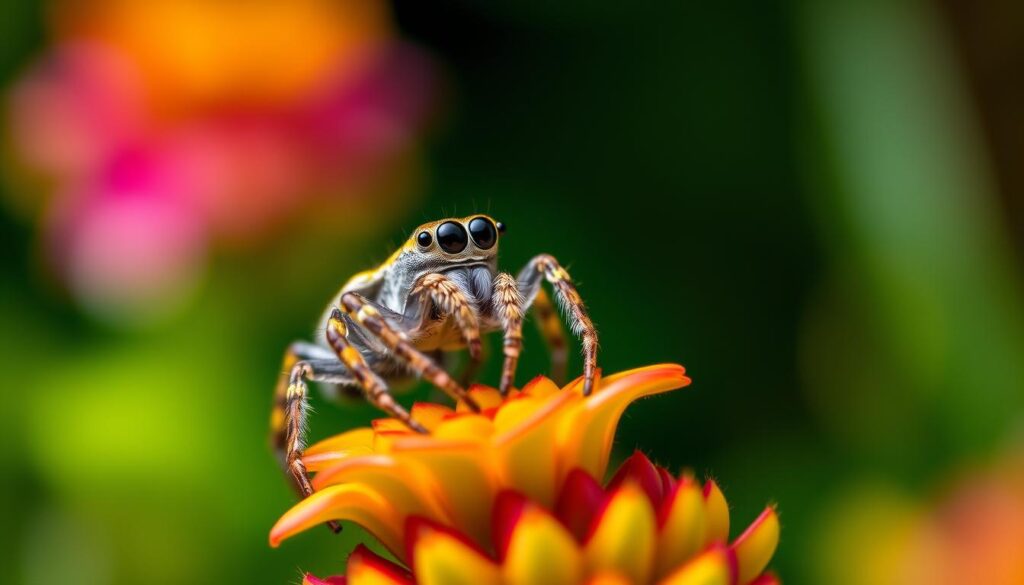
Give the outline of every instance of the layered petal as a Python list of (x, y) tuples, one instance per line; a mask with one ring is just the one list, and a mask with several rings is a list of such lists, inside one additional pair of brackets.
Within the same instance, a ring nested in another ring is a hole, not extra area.
[(622, 573), (634, 583), (647, 583), (652, 572), (654, 559), (656, 538), (656, 524), (654, 512), (651, 502), (641, 488), (634, 483), (628, 481), (611, 496), (604, 510), (595, 520), (585, 546), (585, 553), (588, 566), (592, 572), (611, 571)]
[(731, 585), (734, 581), (735, 571), (727, 549), (720, 546), (712, 548), (685, 564), (659, 583), (659, 585)]
[(562, 419), (557, 439), (558, 461), (557, 476), (561, 482), (571, 469), (580, 467), (595, 477), (603, 477), (607, 465), (615, 430), (622, 413), (629, 404), (640, 397), (656, 394), (688, 385), (690, 381), (682, 366), (669, 364), (636, 369), (602, 379), (599, 390), (587, 399), (577, 402)]
[(532, 585), (538, 583), (579, 583), (584, 573), (583, 557), (573, 537), (564, 526), (540, 506), (533, 504), (525, 506), (511, 530), (507, 547), (504, 552), (503, 573), (505, 585)]
[(483, 408), (477, 413), (460, 404), (455, 408), (419, 403), (412, 412), (432, 433), (421, 436), (389, 420), (376, 421), (373, 428), (348, 432), (310, 447), (305, 458), (317, 472), (312, 482), (318, 491), (288, 512), (272, 530), (272, 543), (326, 520), (354, 520), (378, 537), (402, 564), (394, 564), (361, 547), (348, 559), (347, 584), (468, 583), (516, 585), (536, 583), (596, 584), (771, 585), (775, 578), (760, 576), (776, 548), (780, 526), (771, 506), (729, 546), (729, 506), (717, 483), (711, 479), (702, 486), (687, 472), (679, 477), (656, 465), (639, 451), (628, 457), (605, 486), (597, 479), (604, 475), (615, 427), (625, 407), (634, 399), (688, 384), (681, 366), (660, 365), (601, 378), (593, 396), (583, 397), (579, 379), (562, 389), (542, 376), (504, 397), (494, 389), (477, 385), (469, 391)]
[(343, 484), (330, 486), (320, 491), (315, 492), (283, 515), (271, 530), (270, 537), (271, 546), (276, 547), (286, 538), (311, 527), (332, 520), (346, 520), (356, 522), (374, 534), (391, 552), (402, 551), (402, 532), (395, 528), (400, 525), (398, 512), (378, 491), (361, 484)]
[(664, 575), (677, 565), (679, 559), (684, 559), (693, 556), (703, 548), (707, 537), (707, 513), (704, 499), (699, 486), (692, 478), (683, 477), (667, 498), (659, 516), (659, 537), (657, 555), (657, 575)]
[(409, 547), (408, 554), (418, 583), (422, 585), (501, 585), (501, 575), (499, 567), (481, 550), (457, 534), (441, 526), (428, 521), (414, 518), (410, 520), (406, 530)]

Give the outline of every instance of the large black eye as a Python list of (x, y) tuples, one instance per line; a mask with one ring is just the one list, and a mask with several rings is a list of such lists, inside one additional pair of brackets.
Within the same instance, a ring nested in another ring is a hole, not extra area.
[(462, 225), (458, 223), (449, 221), (442, 224), (436, 229), (436, 235), (438, 243), (442, 249), (446, 252), (454, 254), (463, 251), (466, 247), (468, 243), (468, 236)]
[(424, 231), (419, 233), (417, 237), (417, 242), (421, 247), (425, 248), (429, 247), (432, 242), (432, 236), (428, 231)]
[(478, 248), (487, 249), (493, 247), (497, 239), (497, 233), (495, 227), (490, 220), (480, 217), (470, 220), (469, 227), (469, 231)]

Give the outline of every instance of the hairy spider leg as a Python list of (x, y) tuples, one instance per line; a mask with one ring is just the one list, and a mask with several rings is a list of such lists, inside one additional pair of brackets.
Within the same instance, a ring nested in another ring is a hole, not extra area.
[(502, 395), (506, 395), (514, 383), (515, 373), (522, 347), (522, 328), (524, 299), (519, 290), (517, 280), (507, 273), (499, 273), (494, 280), (492, 299), (492, 308), (495, 315), (500, 319), (503, 330), (503, 349), (504, 359), (500, 381), (499, 389)]
[(533, 258), (519, 273), (518, 280), (520, 290), (527, 299), (535, 299), (540, 288), (542, 278), (548, 281), (554, 290), (557, 302), (568, 320), (574, 334), (581, 339), (584, 371), (583, 395), (588, 395), (592, 392), (597, 372), (597, 358), (598, 338), (596, 330), (568, 273), (552, 255), (542, 254)]

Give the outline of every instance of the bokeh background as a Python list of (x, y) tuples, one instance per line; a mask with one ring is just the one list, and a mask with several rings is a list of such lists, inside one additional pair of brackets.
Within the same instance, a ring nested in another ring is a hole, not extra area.
[[(293, 498), (265, 442), (271, 392), (287, 342), (308, 336), (326, 301), (350, 274), (380, 261), (422, 220), (486, 211), (509, 225), (501, 256), (510, 271), (544, 251), (568, 264), (602, 334), (601, 364), (608, 372), (667, 360), (685, 363), (695, 380), (691, 389), (635, 404), (619, 429), (619, 457), (640, 445), (659, 463), (717, 477), (742, 525), (768, 501), (778, 502), (784, 529), (775, 567), (788, 584), (1024, 583), (1024, 318), (1020, 263), (1024, 242), (1024, 12), (1013, 2), (974, 3), (957, 0), (685, 3), (272, 0), (6, 1), (0, 21), (0, 82), (3, 92), (0, 318), (0, 478), (0, 580), (11, 584), (297, 583), (301, 571), (338, 572), (361, 531), (311, 531), (272, 551), (266, 544), (268, 529)], [(369, 406), (317, 403), (311, 436), (322, 437), (375, 416)], [(538, 338), (529, 327), (520, 380), (548, 366)], [(493, 362), (483, 381), (498, 381)]]

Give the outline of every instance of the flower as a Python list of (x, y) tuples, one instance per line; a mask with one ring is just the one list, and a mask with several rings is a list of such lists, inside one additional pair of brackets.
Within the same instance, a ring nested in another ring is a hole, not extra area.
[(104, 317), (129, 317), (181, 298), (202, 273), (210, 247), (250, 245), (293, 223), (300, 212), (316, 209), (319, 217), (336, 217), (350, 225), (369, 220), (359, 204), (374, 199), (374, 216), (397, 207), (379, 200), (403, 189), (412, 177), (416, 136), (426, 119), (433, 86), (430, 68), (421, 54), (395, 40), (386, 0), (254, 0), (247, 2), (156, 0), (102, 0), (89, 3), (55, 2), (53, 27), (58, 40), (42, 60), (11, 86), (8, 104), (10, 151), (20, 178), (39, 187), (9, 189), (18, 209), (39, 219), (47, 257), (79, 300)]
[[(1024, 558), (1021, 554), (1021, 544), (1024, 540), (1024, 452), (1018, 446), (984, 464), (972, 463), (946, 473), (938, 493), (923, 498), (875, 480), (849, 487), (829, 506), (818, 530), (821, 536), (813, 540), (817, 548), (809, 553), (820, 562), (819, 581), (847, 585), (954, 585), (966, 583), (983, 583), (987, 585), (1018, 585), (1024, 582)], [(860, 568), (852, 573), (845, 569), (852, 563)]]
[(438, 404), (416, 404), (411, 413), (432, 432), (429, 436), (416, 435), (391, 418), (332, 437), (310, 447), (303, 457), (317, 491), (284, 514), (270, 532), (271, 545), (327, 520), (355, 521), (373, 533), (398, 562), (389, 561), (361, 546), (349, 558), (345, 577), (324, 581), (307, 575), (306, 583), (474, 584), (567, 583), (776, 584), (775, 577), (762, 574), (776, 547), (780, 525), (772, 505), (743, 533), (728, 545), (729, 513), (725, 498), (713, 480), (700, 485), (688, 472), (676, 477), (636, 452), (603, 488), (598, 479), (604, 477), (618, 420), (629, 403), (639, 398), (686, 386), (690, 381), (681, 365), (656, 365), (603, 377), (591, 397), (582, 396), (582, 379), (561, 389), (542, 375), (503, 399), (496, 389), (475, 384), (469, 393), (483, 409), (476, 414), (461, 402), (454, 410)]

